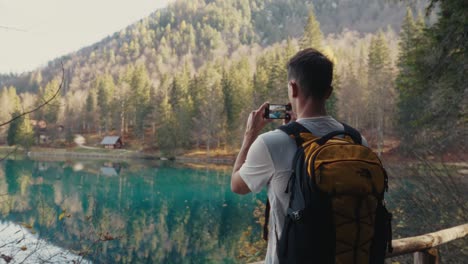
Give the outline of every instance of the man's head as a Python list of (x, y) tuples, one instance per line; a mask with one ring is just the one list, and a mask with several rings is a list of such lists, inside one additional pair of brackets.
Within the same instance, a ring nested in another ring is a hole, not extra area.
[(292, 57), (288, 63), (288, 82), (297, 85), (300, 90), (302, 95), (306, 98), (311, 98), (318, 101), (324, 101), (330, 96), (332, 89), (331, 85), (333, 73), (333, 63), (320, 52), (312, 48), (308, 48), (298, 52), (294, 57)]

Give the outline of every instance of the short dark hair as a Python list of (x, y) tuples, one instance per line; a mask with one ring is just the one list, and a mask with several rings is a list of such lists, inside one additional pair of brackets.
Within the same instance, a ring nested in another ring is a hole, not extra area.
[(290, 59), (288, 63), (288, 80), (295, 79), (302, 90), (307, 97), (311, 96), (316, 99), (323, 100), (331, 86), (333, 75), (333, 63), (325, 56), (320, 52), (312, 48), (308, 48), (298, 52), (295, 56)]

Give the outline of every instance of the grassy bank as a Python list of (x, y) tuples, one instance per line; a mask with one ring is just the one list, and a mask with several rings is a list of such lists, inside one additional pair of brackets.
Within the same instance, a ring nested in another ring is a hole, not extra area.
[(184, 162), (199, 163), (210, 163), (219, 164), (232, 165), (236, 157), (237, 150), (222, 149), (216, 149), (208, 151), (202, 150), (194, 150), (188, 151), (176, 157), (176, 160)]
[(119, 160), (124, 159), (175, 160), (183, 162), (198, 164), (211, 163), (209, 164), (232, 165), (235, 159), (236, 150), (215, 149), (208, 152), (205, 150), (199, 150), (179, 151), (178, 155), (170, 156), (164, 156), (158, 151), (143, 151), (124, 149), (109, 149), (81, 146), (66, 148), (36, 147), (26, 150), (20, 148), (4, 146), (0, 146), (0, 159), (4, 157), (16, 159), (28, 157), (33, 159), (44, 160), (84, 159), (96, 159)]
[(19, 159), (24, 158), (27, 152), (22, 148), (20, 147), (0, 146), (0, 160), (7, 159)]
[(104, 159), (111, 160), (134, 159), (160, 159), (160, 156), (155, 154), (149, 153), (142, 153), (137, 151), (133, 151), (120, 149), (101, 149), (95, 148), (90, 149), (84, 148), (77, 147), (73, 148), (60, 149), (52, 148), (33, 148), (28, 152), (28, 156), (33, 159), (49, 158), (58, 159)]

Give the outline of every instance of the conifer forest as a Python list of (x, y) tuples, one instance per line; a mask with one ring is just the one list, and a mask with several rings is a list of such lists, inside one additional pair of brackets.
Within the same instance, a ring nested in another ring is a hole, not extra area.
[(159, 150), (168, 153), (199, 148), (208, 149), (237, 147), (242, 133), (246, 114), (265, 101), (283, 103), (287, 102), (286, 62), (298, 49), (315, 46), (335, 62), (334, 93), (327, 112), (363, 131), (379, 151), (383, 151), (386, 140), (397, 141), (401, 149), (411, 150), (438, 142), (445, 148), (457, 148), (466, 136), (467, 107), (466, 76), (466, 4), (462, 1), (389, 1), (385, 0), (327, 1), (244, 0), (212, 1), (199, 0), (194, 1), (175, 1), (144, 19), (90, 46), (51, 61), (45, 66), (30, 72), (19, 74), (5, 74), (0, 76), (0, 121), (4, 122), (52, 96), (58, 88), (63, 76), (64, 82), (60, 92), (53, 102), (33, 114), (17, 120), (10, 127), (2, 126), (0, 141), (12, 145), (16, 143), (28, 146), (39, 143), (34, 138), (34, 129), (26, 119), (43, 120), (50, 126), (62, 126), (68, 136), (62, 136), (62, 144), (72, 141), (72, 135), (93, 133), (122, 135), (132, 147)]

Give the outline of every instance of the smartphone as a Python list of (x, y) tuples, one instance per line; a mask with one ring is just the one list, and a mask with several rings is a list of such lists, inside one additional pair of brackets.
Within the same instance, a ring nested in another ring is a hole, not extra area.
[(265, 108), (264, 117), (264, 118), (271, 119), (290, 119), (290, 115), (286, 112), (291, 110), (291, 105), (289, 104), (283, 105), (285, 104), (267, 104), (269, 105)]

